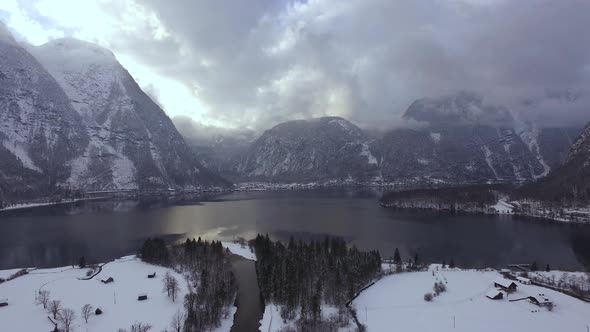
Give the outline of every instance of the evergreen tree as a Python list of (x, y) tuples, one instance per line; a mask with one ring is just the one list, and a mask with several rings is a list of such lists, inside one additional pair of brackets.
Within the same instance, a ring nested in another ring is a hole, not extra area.
[(533, 271), (537, 271), (538, 269), (537, 262), (535, 261), (531, 264), (530, 269)]
[(547, 263), (545, 271), (548, 272), (552, 271), (551, 270), (550, 265), (549, 267), (549, 263), (548, 265)]
[(455, 264), (453, 259), (451, 257), (451, 260), (449, 264), (449, 268), (455, 268)]
[(393, 259), (394, 263), (400, 265), (402, 261), (401, 256), (398, 249), (399, 248), (395, 248)]

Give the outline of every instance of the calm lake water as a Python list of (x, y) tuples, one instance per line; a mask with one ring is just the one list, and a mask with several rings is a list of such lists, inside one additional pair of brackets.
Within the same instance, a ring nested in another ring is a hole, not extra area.
[(183, 204), (127, 201), (87, 202), (0, 213), (0, 269), (30, 266), (45, 267), (73, 264), (81, 255), (92, 261), (104, 261), (134, 252), (146, 237), (161, 236), (172, 241), (201, 236), (208, 239), (231, 240), (237, 237), (252, 238), (258, 233), (267, 233), (274, 239), (287, 240), (291, 236), (301, 239), (320, 239), (327, 235), (342, 236), (350, 243), (364, 249), (379, 249), (383, 256), (391, 256), (395, 248), (399, 248), (404, 259), (418, 254), (421, 260), (433, 261), (454, 260), (459, 266), (474, 267), (501, 267), (511, 263), (529, 263), (536, 260), (543, 267), (548, 263), (553, 268), (579, 269), (590, 266), (590, 226), (567, 225), (507, 216), (455, 216), (421, 212), (400, 211), (379, 207), (377, 200), (380, 193), (369, 190), (339, 190), (335, 191), (308, 191), (231, 193), (203, 201)]

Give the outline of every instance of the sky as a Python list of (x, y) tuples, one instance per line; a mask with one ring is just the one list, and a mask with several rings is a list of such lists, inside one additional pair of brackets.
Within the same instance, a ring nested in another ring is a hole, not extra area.
[(158, 101), (169, 116), (181, 121), (195, 121), (207, 126), (261, 130), (283, 121), (329, 115), (343, 116), (362, 126), (386, 128), (400, 125), (402, 114), (415, 99), (445, 95), (467, 90), (479, 93), (490, 103), (504, 105), (524, 119), (536, 121), (544, 125), (580, 125), (590, 120), (590, 1), (582, 0), (308, 0), (52, 0), (1, 0), (0, 19), (23, 40), (36, 46), (53, 39), (68, 36), (94, 42), (110, 49), (149, 95)]

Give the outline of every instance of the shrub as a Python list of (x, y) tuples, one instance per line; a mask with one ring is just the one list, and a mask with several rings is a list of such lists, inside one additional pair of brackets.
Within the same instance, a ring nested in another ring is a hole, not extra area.
[(433, 294), (431, 293), (428, 293), (424, 294), (424, 300), (427, 302), (431, 302), (433, 298)]

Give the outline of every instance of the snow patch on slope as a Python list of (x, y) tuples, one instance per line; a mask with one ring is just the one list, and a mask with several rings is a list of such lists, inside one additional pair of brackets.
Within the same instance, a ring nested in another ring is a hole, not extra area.
[(367, 159), (367, 163), (371, 165), (376, 165), (378, 164), (377, 159), (370, 151), (369, 146), (365, 143), (364, 142), (361, 146), (362, 149), (360, 153), (361, 156), (365, 156)]
[(440, 133), (436, 133), (432, 132), (434, 133), (430, 133), (430, 136), (433, 141), (438, 144), (438, 142), (439, 144), (441, 139), (441, 135)]
[(489, 148), (488, 146), (483, 146), (483, 150), (486, 162), (488, 166), (493, 173), (496, 179), (498, 180), (499, 178), (498, 174), (496, 170), (493, 165), (492, 156), (493, 153), (492, 152)]
[(25, 146), (22, 142), (3, 140), (2, 143), (4, 147), (14, 155), (15, 155), (17, 159), (21, 162), (24, 167), (38, 172), (43, 173), (41, 169), (35, 165), (31, 158), (30, 158)]

